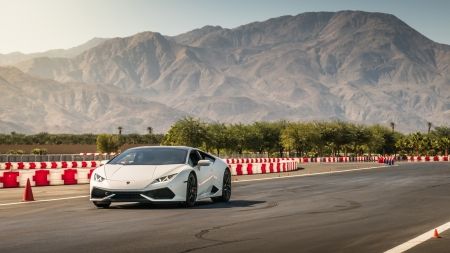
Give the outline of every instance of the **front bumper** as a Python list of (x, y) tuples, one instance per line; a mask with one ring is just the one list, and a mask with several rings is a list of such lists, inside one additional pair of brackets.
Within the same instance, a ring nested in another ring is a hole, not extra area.
[(150, 180), (143, 179), (139, 181), (127, 180), (118, 181), (105, 179), (101, 182), (96, 182), (91, 176), (90, 187), (90, 200), (98, 202), (139, 202), (143, 203), (158, 202), (181, 202), (186, 201), (186, 191), (187, 189), (186, 180), (190, 171), (182, 171), (169, 181), (158, 183), (149, 183), (152, 181)]
[(108, 202), (143, 202), (141, 203), (168, 201), (174, 201), (175, 195), (173, 191), (166, 187), (152, 190), (142, 191), (117, 191), (93, 187), (90, 194), (91, 201)]

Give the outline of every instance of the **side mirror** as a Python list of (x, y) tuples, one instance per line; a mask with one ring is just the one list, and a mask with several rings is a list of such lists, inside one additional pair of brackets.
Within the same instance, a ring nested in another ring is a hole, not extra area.
[(197, 164), (199, 167), (208, 166), (212, 165), (211, 164), (211, 161), (207, 160), (199, 160)]

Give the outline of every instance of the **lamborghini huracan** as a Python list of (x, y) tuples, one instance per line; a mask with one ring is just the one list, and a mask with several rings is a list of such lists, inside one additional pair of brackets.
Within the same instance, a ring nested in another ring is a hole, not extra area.
[(188, 207), (194, 206), (197, 201), (210, 198), (215, 202), (228, 202), (231, 195), (231, 173), (226, 163), (219, 158), (195, 148), (187, 147), (159, 146), (146, 146), (128, 149), (103, 165), (93, 171), (90, 181), (90, 199), (97, 208), (108, 208), (112, 202), (138, 202), (145, 203), (176, 202)]

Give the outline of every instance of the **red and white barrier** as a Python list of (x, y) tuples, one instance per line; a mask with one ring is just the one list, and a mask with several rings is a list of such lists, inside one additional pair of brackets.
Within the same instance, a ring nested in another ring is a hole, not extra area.
[(230, 169), (232, 175), (243, 175), (264, 174), (275, 173), (293, 171), (297, 169), (297, 163), (294, 161), (282, 161), (278, 162), (273, 162), (251, 163), (235, 163), (229, 164)]
[(5, 188), (24, 187), (29, 179), (32, 186), (64, 185), (77, 184), (85, 184), (89, 183), (90, 177), (94, 168), (77, 168), (75, 169), (70, 168), (66, 169), (48, 169), (26, 170), (4, 170), (0, 171), (0, 188)]
[(407, 158), (408, 162), (446, 162), (450, 161), (450, 156), (408, 156)]
[(7, 188), (24, 187), (28, 179), (29, 179), (32, 186), (66, 185), (79, 184), (84, 184), (89, 183), (90, 177), (94, 168), (69, 168), (65, 169), (47, 169), (25, 170), (0, 170), (0, 188)]
[(231, 158), (223, 160), (228, 164), (241, 164), (246, 163), (244, 164), (253, 163), (273, 163), (282, 162), (293, 161), (298, 158)]
[(99, 161), (64, 161), (62, 162), (14, 162), (0, 163), (0, 188), (8, 188), (21, 187), (25, 186), (28, 179), (29, 179), (32, 186), (64, 185), (77, 184), (84, 184), (89, 183), (92, 171), (102, 163)]
[(0, 163), (0, 170), (19, 170), (40, 169), (56, 169), (79, 168), (94, 168), (100, 165), (101, 161), (64, 161), (62, 162), (12, 162)]
[(227, 164), (262, 163), (274, 163), (281, 162), (294, 161), (298, 163), (333, 163), (356, 162), (374, 162), (378, 161), (378, 157), (374, 156), (368, 157), (369, 156), (351, 157), (315, 157), (285, 158), (234, 158), (224, 159)]

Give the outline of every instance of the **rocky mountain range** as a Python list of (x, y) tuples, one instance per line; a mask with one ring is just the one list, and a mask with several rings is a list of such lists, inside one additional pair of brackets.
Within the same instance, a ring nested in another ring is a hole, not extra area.
[(400, 131), (424, 131), (428, 120), (435, 125), (449, 125), (450, 118), (450, 46), (433, 42), (394, 16), (388, 14), (353, 11), (304, 13), (294, 16), (284, 16), (228, 29), (216, 26), (208, 26), (172, 37), (153, 32), (144, 32), (129, 37), (108, 39), (72, 57), (33, 57), (0, 69), (0, 84), (2, 92), (0, 96), (0, 129), (27, 132), (112, 132), (119, 125), (129, 132), (145, 132), (146, 127), (151, 126), (157, 131), (164, 132), (178, 118), (189, 115), (212, 121), (249, 123), (258, 120), (325, 120), (336, 119), (369, 124), (395, 122)]
[(7, 54), (0, 54), (0, 66), (5, 65), (12, 65), (17, 63), (35, 58), (42, 57), (57, 58), (55, 57), (64, 58), (69, 58), (74, 57), (89, 49), (98, 45), (108, 39), (102, 38), (94, 38), (81, 45), (72, 48), (66, 49), (56, 49), (50, 50), (43, 52), (37, 53), (25, 54), (20, 52), (16, 52)]

